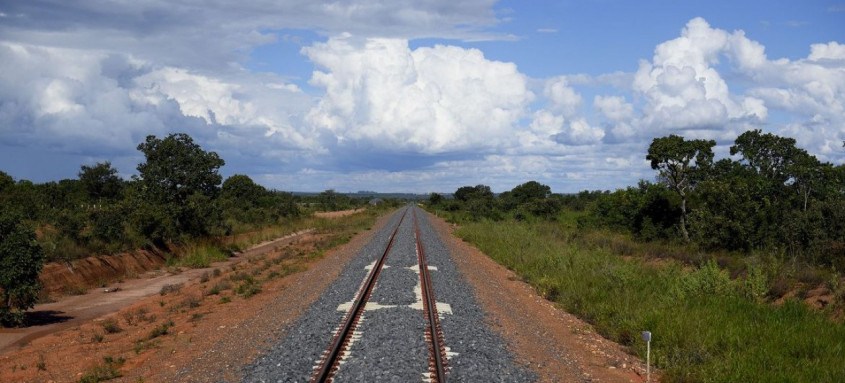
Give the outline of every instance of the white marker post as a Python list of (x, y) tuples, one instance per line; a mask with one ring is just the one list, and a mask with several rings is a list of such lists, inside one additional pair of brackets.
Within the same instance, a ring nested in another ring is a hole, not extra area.
[(650, 343), (652, 335), (650, 331), (643, 331), (642, 334), (642, 339), (647, 342), (647, 382), (650, 382)]

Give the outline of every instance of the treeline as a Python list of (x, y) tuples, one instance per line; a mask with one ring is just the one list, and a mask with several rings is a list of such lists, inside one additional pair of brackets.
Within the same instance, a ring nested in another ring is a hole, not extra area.
[(330, 211), (357, 208), (367, 204), (368, 199), (355, 198), (329, 190), (314, 195), (296, 196), (290, 193), (266, 189), (245, 175), (234, 175), (224, 180), (218, 171), (226, 163), (217, 153), (203, 150), (189, 135), (179, 133), (160, 138), (150, 135), (137, 148), (145, 156), (145, 161), (137, 166), (138, 175), (127, 180), (121, 178), (109, 162), (81, 166), (77, 178), (37, 184), (27, 180), (16, 180), (0, 169), (0, 324), (19, 324), (25, 310), (33, 306), (40, 290), (38, 275), (45, 261), (67, 261), (93, 255), (104, 255), (143, 248), (156, 248), (170, 251), (173, 245), (190, 247), (193, 242), (209, 240), (214, 243), (225, 236), (256, 231), (297, 218), (312, 210)]
[(487, 185), (465, 186), (458, 188), (453, 194), (453, 198), (447, 198), (437, 193), (432, 193), (429, 197), (429, 206), (434, 209), (438, 209), (450, 212), (454, 220), (459, 221), (500, 220), (511, 218), (519, 220), (526, 220), (543, 219), (554, 220), (563, 207), (580, 203), (574, 198), (552, 193), (549, 186), (533, 181), (529, 181), (496, 196)]
[(754, 130), (741, 134), (730, 148), (731, 158), (716, 159), (713, 150), (716, 144), (714, 140), (688, 140), (676, 135), (653, 139), (645, 157), (657, 173), (656, 182), (640, 181), (638, 185), (614, 191), (586, 191), (568, 195), (552, 194), (548, 186), (532, 181), (496, 196), (487, 185), (465, 186), (457, 189), (452, 200), (435, 193), (430, 196), (429, 203), (435, 208), (451, 212), (453, 219), (460, 221), (499, 220), (513, 217), (518, 220), (555, 219), (562, 208), (588, 212), (578, 220), (582, 227), (605, 227), (625, 231), (642, 240), (665, 240), (689, 243), (705, 251), (721, 250), (747, 253), (761, 251), (800, 260), (812, 265), (831, 266), (840, 271), (845, 269), (845, 166), (823, 162), (803, 149), (797, 147), (794, 139)]
[(845, 166), (822, 162), (805, 150), (797, 147), (794, 139), (754, 130), (741, 134), (730, 148), (732, 158), (714, 159), (713, 140), (688, 140), (676, 135), (653, 139), (646, 157), (659, 175), (656, 183), (641, 181), (638, 186), (599, 194), (590, 207), (590, 218), (583, 224), (595, 224), (623, 229), (644, 240), (665, 239), (689, 242), (707, 250), (723, 250), (745, 252), (764, 251), (805, 261), (810, 264), (832, 266), (839, 270), (845, 270)]
[(226, 163), (216, 153), (205, 151), (186, 134), (172, 134), (164, 138), (149, 136), (138, 147), (147, 160), (137, 166), (138, 175), (128, 180), (121, 179), (109, 162), (81, 166), (78, 178), (38, 184), (25, 180), (16, 181), (0, 170), (0, 210), (7, 221), (15, 221), (35, 229), (40, 244), (48, 261), (68, 260), (91, 255), (104, 254), (145, 247), (164, 247), (172, 243), (183, 243), (193, 238), (228, 235), (276, 223), (283, 219), (300, 215), (297, 199), (290, 193), (268, 190), (245, 175), (234, 175), (224, 180), (218, 170)]

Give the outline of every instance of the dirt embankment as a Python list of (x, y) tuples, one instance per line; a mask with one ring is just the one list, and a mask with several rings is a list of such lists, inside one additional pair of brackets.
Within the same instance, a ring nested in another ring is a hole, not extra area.
[(77, 293), (82, 293), (89, 287), (102, 286), (125, 277), (135, 277), (146, 272), (160, 268), (167, 259), (162, 251), (139, 250), (122, 254), (105, 256), (94, 256), (65, 263), (49, 263), (45, 265), (39, 277), (43, 287), (43, 292), (51, 296), (58, 294)]

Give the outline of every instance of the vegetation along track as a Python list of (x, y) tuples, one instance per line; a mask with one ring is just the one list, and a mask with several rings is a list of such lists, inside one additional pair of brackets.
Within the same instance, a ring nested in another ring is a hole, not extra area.
[(244, 370), (244, 382), (289, 382), (300, 381), (325, 382), (394, 381), (423, 382), (500, 381), (535, 381), (534, 373), (515, 364), (502, 339), (484, 323), (483, 312), (469, 286), (458, 271), (447, 249), (423, 212), (414, 205), (397, 210), (389, 219), (386, 225), (374, 233), (371, 241), (364, 246), (310, 308), (295, 322), (286, 327), (280, 339)]

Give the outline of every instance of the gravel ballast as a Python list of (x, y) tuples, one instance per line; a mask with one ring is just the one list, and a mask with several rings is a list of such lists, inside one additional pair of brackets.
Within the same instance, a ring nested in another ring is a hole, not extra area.
[(444, 343), (449, 350), (447, 381), (501, 381), (516, 382), (537, 380), (535, 373), (515, 365), (513, 357), (507, 350), (502, 339), (484, 323), (484, 314), (471, 289), (456, 268), (447, 249), (420, 209), (408, 206), (394, 213), (389, 221), (357, 255), (317, 301), (284, 332), (282, 338), (243, 370), (244, 382), (301, 382), (309, 380), (323, 353), (328, 347), (345, 314), (338, 307), (353, 300), (368, 272), (368, 266), (381, 256), (393, 230), (406, 210), (406, 214), (356, 333), (359, 337), (351, 345), (335, 377), (337, 382), (382, 381), (410, 382), (423, 380), (428, 369), (428, 348), (424, 336), (426, 320), (422, 311), (416, 308), (419, 280), (412, 213), (415, 209), (439, 311)]

